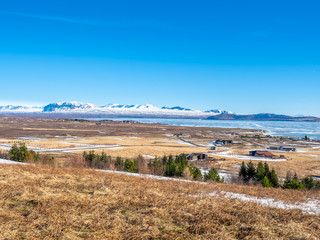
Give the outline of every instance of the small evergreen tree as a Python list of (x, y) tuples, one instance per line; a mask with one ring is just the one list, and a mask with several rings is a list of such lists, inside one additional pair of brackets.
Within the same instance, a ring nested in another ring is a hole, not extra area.
[(243, 162), (242, 162), (239, 173), (239, 176), (243, 178), (244, 181), (248, 181), (248, 177), (246, 164)]
[(121, 157), (118, 156), (116, 159), (115, 164), (116, 169), (119, 171), (123, 170), (124, 164), (124, 163)]
[(20, 161), (20, 151), (17, 145), (15, 143), (11, 148), (9, 152), (10, 159), (14, 161)]
[(169, 156), (169, 159), (166, 165), (165, 166), (165, 175), (171, 177), (176, 175), (176, 164), (173, 160), (172, 156)]
[(263, 187), (273, 187), (272, 183), (270, 182), (267, 176), (265, 176), (261, 183)]
[(32, 150), (30, 152), (25, 145), (25, 144), (21, 143), (19, 147), (15, 144), (12, 146), (9, 152), (10, 159), (14, 161), (24, 162), (28, 161), (29, 162), (35, 162), (39, 160), (39, 154)]
[(265, 175), (266, 176), (269, 178), (270, 178), (270, 171), (269, 166), (265, 161), (264, 166), (265, 171), (264, 169)]
[(162, 165), (166, 165), (168, 161), (168, 159), (166, 155), (162, 158)]
[(273, 187), (278, 188), (280, 186), (279, 183), (277, 174), (276, 174), (274, 169), (273, 168), (270, 175), (270, 179), (269, 179), (271, 184), (272, 184)]
[(248, 181), (252, 179), (253, 180), (255, 179), (256, 171), (255, 166), (252, 162), (251, 160), (247, 165), (247, 175)]
[(205, 181), (214, 181), (223, 183), (224, 182), (224, 178), (222, 177), (221, 179), (220, 177), (217, 170), (215, 168), (211, 168), (207, 174), (206, 173), (204, 177)]
[(184, 176), (183, 175), (183, 173), (188, 164), (187, 159), (186, 161), (186, 156), (184, 154), (181, 156), (176, 156), (175, 162), (177, 167), (176, 175), (180, 177)]
[(262, 181), (266, 175), (265, 170), (265, 169), (262, 162), (259, 162), (257, 166), (256, 175), (255, 177), (257, 179), (255, 180)]
[(290, 189), (291, 187), (291, 182), (292, 180), (290, 172), (288, 170), (286, 177), (285, 182), (284, 180), (283, 188), (286, 189)]
[(136, 162), (129, 159), (126, 159), (125, 162), (125, 171), (133, 173), (137, 173), (138, 171), (137, 167)]
[(156, 157), (155, 159), (151, 160), (150, 161), (148, 165), (149, 168), (154, 175), (163, 175), (164, 172), (162, 162), (159, 158)]
[(193, 165), (189, 165), (189, 169), (191, 174), (192, 175), (194, 180), (201, 180), (202, 178), (202, 174), (199, 168), (192, 164)]
[(312, 177), (304, 177), (306, 178), (302, 179), (302, 183), (304, 187), (305, 188), (309, 190), (313, 188), (314, 186), (315, 185), (313, 180)]
[(302, 183), (298, 181), (293, 179), (291, 182), (290, 187), (290, 189), (302, 190), (304, 187)]

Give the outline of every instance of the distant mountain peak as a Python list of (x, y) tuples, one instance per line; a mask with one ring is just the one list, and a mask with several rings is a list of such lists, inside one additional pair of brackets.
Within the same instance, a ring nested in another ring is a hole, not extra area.
[(169, 108), (171, 107), (163, 107), (160, 109), (173, 110), (188, 111), (192, 111), (192, 109), (180, 107), (181, 106), (177, 106), (173, 107)]
[(57, 103), (51, 103), (45, 106), (44, 105), (43, 112), (46, 112), (63, 111), (78, 109), (90, 109), (95, 108), (97, 107), (93, 104), (76, 102), (59, 102)]
[(205, 113), (209, 113), (224, 114), (234, 114), (230, 111), (216, 109), (211, 110), (204, 111)]

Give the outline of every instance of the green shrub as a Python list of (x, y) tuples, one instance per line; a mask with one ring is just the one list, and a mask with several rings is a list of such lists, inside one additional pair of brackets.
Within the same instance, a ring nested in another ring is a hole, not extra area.
[(214, 168), (212, 168), (212, 170), (211, 168), (207, 174), (206, 173), (204, 177), (205, 181), (212, 181), (219, 182), (223, 183), (224, 182), (224, 178), (222, 177), (221, 179), (220, 177), (217, 170)]
[(269, 180), (267, 176), (265, 176), (261, 183), (263, 187), (273, 187), (273, 185)]
[(125, 171), (133, 173), (137, 173), (138, 171), (137, 167), (136, 162), (129, 159), (126, 159), (125, 162)]

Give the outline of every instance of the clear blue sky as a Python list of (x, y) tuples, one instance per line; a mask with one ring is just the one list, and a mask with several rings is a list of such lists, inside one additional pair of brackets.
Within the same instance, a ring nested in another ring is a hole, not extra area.
[(270, 112), (296, 115), (300, 114), (320, 116), (320, 5), (319, 1), (270, 0), (176, 1), (152, 1), (62, 0), (36, 0), (22, 1), (11, 0), (0, 2), (0, 79), (1, 85), (0, 104), (43, 104), (51, 102), (70, 100), (93, 103), (99, 105), (110, 103), (137, 104), (151, 103), (157, 106), (174, 106), (178, 105), (203, 110), (217, 108), (229, 110), (240, 113)]

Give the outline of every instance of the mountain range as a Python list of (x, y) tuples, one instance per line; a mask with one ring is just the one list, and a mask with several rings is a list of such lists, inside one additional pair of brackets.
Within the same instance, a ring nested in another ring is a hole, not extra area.
[(57, 103), (51, 103), (44, 106), (37, 106), (33, 107), (9, 105), (5, 106), (0, 106), (0, 116), (18, 116), (51, 117), (82, 118), (96, 118), (119, 117), (161, 118), (192, 118), (197, 119), (220, 120), (272, 120), (301, 121), (320, 121), (320, 119), (315, 117), (293, 117), (284, 115), (268, 114), (258, 114), (246, 115), (236, 114), (229, 111), (216, 109), (202, 111), (178, 106), (174, 107), (164, 107), (160, 108), (150, 104), (142, 105), (131, 105), (111, 104), (99, 106), (90, 103), (70, 102), (61, 102)]

